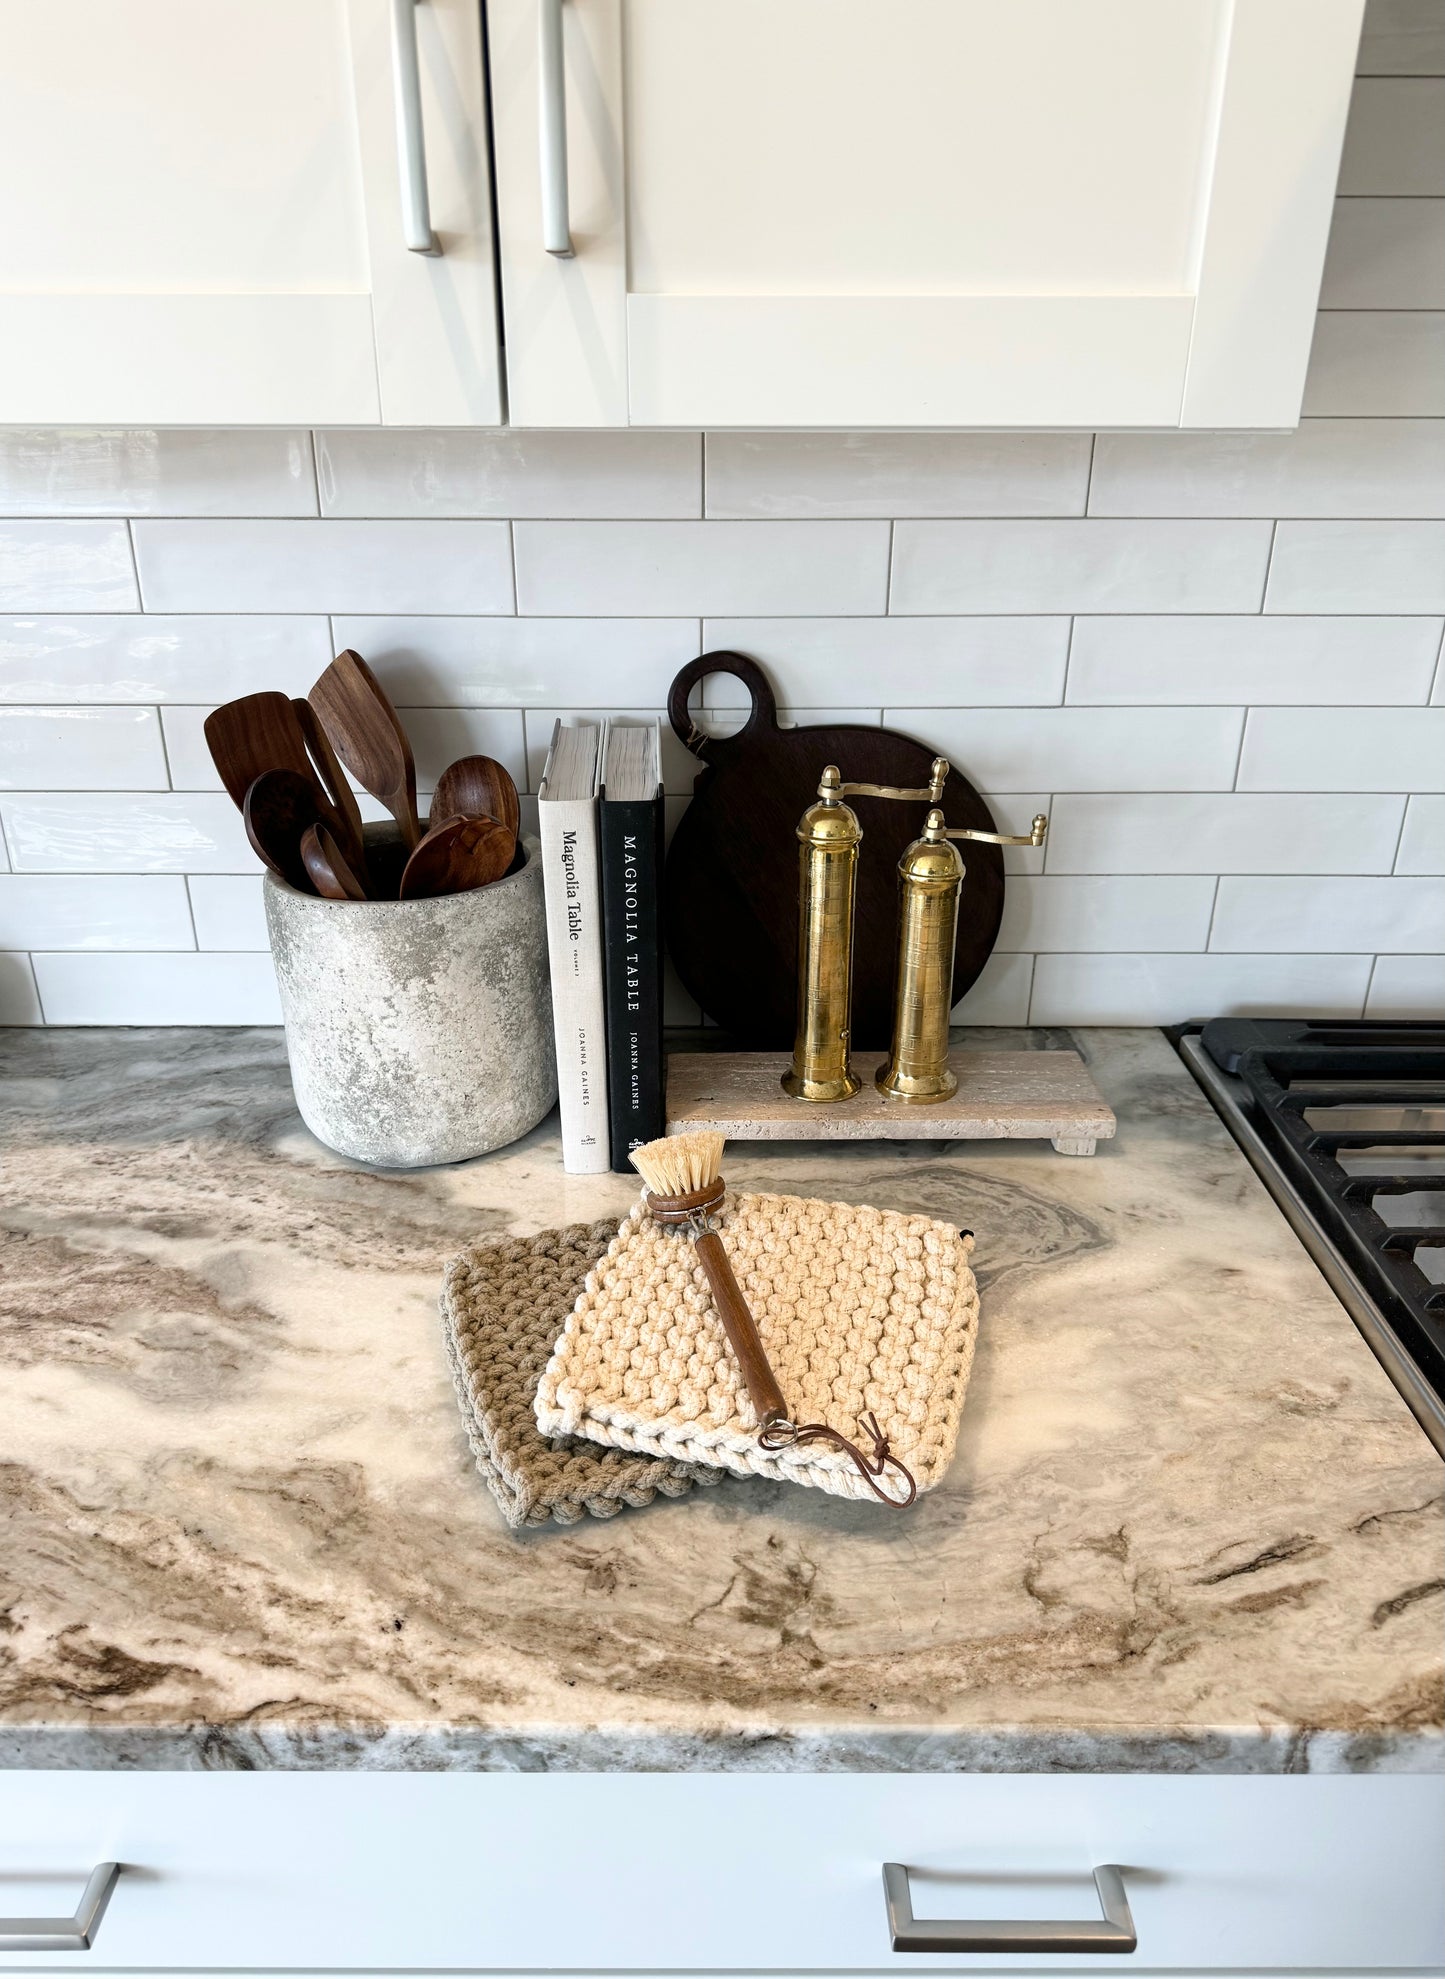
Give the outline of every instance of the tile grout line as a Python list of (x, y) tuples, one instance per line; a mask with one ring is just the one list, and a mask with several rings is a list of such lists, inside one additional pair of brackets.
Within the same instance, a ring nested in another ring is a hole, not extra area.
[(1358, 1014), (1363, 1018), (1367, 1014), (1380, 958), (1379, 952), (1370, 958), (1370, 966), (1366, 979), (1365, 987)]
[(1415, 793), (1407, 793), (1402, 807), (1400, 825), (1396, 840), (1395, 848), (1388, 876), (1398, 876), (1398, 861), (1403, 845), (1404, 836), (1410, 813), (1410, 807)]

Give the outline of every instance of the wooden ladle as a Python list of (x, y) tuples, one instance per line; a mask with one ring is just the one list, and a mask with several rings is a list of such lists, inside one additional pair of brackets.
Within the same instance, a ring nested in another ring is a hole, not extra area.
[(326, 899), (361, 901), (370, 897), (327, 828), (319, 823), (307, 828), (300, 840), (301, 860), (316, 892)]
[(350, 648), (338, 655), (313, 686), (308, 698), (320, 717), (337, 755), (360, 784), (383, 804), (396, 821), (408, 850), (417, 847), (421, 834), (416, 808), (416, 777), (411, 747), (394, 708), (366, 662)]
[(315, 890), (301, 855), (301, 839), (310, 827), (326, 823), (320, 808), (320, 793), (313, 777), (288, 769), (269, 769), (255, 778), (244, 793), (243, 814), (247, 837), (260, 860), (281, 879), (304, 894)]
[(431, 829), (412, 852), (402, 876), (398, 897), (403, 900), (425, 898), (474, 890), (501, 878), (508, 870), (516, 853), (516, 833), (490, 817), (451, 817)]
[(495, 759), (481, 754), (460, 758), (446, 768), (437, 782), (430, 805), (429, 823), (432, 828), (452, 817), (488, 817), (504, 825), (515, 834), (520, 828), (520, 805), (515, 782), (505, 767)]

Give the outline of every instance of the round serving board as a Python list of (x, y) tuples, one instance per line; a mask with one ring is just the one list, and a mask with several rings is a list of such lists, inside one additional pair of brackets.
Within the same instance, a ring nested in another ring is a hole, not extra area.
[[(737, 652), (717, 651), (693, 660), (677, 674), (666, 709), (674, 732), (704, 765), (668, 851), (663, 888), (667, 947), (685, 989), (739, 1045), (758, 1050), (791, 1049), (795, 1032), (799, 863), (797, 824), (815, 797), (823, 767), (836, 763), (845, 781), (925, 787), (936, 750), (896, 730), (848, 723), (780, 728), (773, 689), (758, 664)], [(885, 1050), (890, 1037), (897, 931), (897, 862), (905, 847), (922, 832), (927, 803), (848, 798), (862, 825), (854, 941), (853, 1040), (856, 1051)], [(998, 846), (962, 843), (966, 867), (952, 988), (955, 1002), (978, 977), (997, 939), (1003, 905), (1003, 861)], [(688, 695), (697, 682), (712, 673), (730, 673), (748, 688), (752, 706), (743, 728), (727, 739), (700, 735), (689, 718)], [(982, 799), (956, 767), (951, 767), (941, 807), (950, 826), (994, 831), (994, 822)]]

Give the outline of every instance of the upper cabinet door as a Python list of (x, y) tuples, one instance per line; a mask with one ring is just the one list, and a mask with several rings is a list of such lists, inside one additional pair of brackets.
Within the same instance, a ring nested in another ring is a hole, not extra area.
[[(0, 423), (497, 423), (501, 413), (479, 0), (79, 0), (0, 0)], [(427, 198), (437, 253), (414, 251)]]
[(1297, 421), (1364, 0), (564, 0), (488, 0), (510, 416), (521, 425), (1284, 427)]

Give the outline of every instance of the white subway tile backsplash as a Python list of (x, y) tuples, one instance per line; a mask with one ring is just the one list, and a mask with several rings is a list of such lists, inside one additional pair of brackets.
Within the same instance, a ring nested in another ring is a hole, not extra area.
[(121, 521), (65, 521), (0, 521), (0, 609), (6, 612), (133, 611), (140, 607), (126, 524)]
[(1020, 1027), (1027, 1024), (1034, 963), (1033, 955), (1004, 953), (996, 949), (984, 966), (978, 979), (953, 1007), (952, 1020), (955, 1024)]
[(1113, 955), (1041, 955), (1036, 963), (1029, 1021), (1039, 1025), (1164, 1025), (1224, 1016), (1360, 1016), (1373, 958), (1354, 954), (1177, 955), (1140, 953)]
[(519, 709), (509, 710), (456, 707), (401, 707), (397, 710), (413, 747), (419, 789), (430, 792), (446, 766), (465, 755), (487, 755), (502, 763), (520, 787), (526, 784), (527, 766), (523, 712)]
[(1445, 311), (1375, 311), (1324, 311), (1318, 316), (1302, 407), (1306, 415), (1383, 417), (1445, 414)]
[(1045, 870), (1053, 874), (1342, 873), (1387, 874), (1392, 868), (1405, 802), (1395, 795), (1231, 794), (1065, 794), (1054, 799)]
[[(795, 705), (820, 702), (825, 697), (860, 703), (874, 696), (900, 710), (911, 704), (936, 705), (943, 699), (965, 706), (1055, 705), (1061, 700), (1070, 641), (1068, 617), (981, 617), (855, 618), (707, 618), (703, 625), (701, 651), (737, 650), (763, 664), (781, 701)], [(743, 705), (746, 697), (740, 681), (720, 673), (709, 677), (703, 693), (708, 706)]]
[(1077, 618), (1069, 658), (1067, 702), (1071, 705), (1210, 704), (1419, 704), (1428, 701), (1441, 639), (1442, 619), (1344, 616), (1130, 616)]
[(0, 790), (93, 790), (98, 789), (165, 790), (169, 779), (156, 710), (137, 707), (66, 706), (62, 707), (0, 707)]
[(1445, 185), (1445, 80), (1366, 78), (1355, 83), (1337, 190), (1344, 195), (1438, 196)]
[(1445, 795), (1416, 795), (1409, 798), (1394, 871), (1402, 875), (1445, 875)]
[(269, 950), (269, 940), (264, 909), (263, 880), (257, 861), (258, 869), (253, 873), (229, 875), (191, 875), (187, 881), (196, 945), (200, 950), (255, 951)]
[(1267, 521), (1086, 520), (902, 521), (895, 528), (891, 610), (899, 614), (1122, 611), (1253, 612), (1259, 608), (1269, 556), (1271, 527)]
[(1328, 310), (1361, 310), (1445, 309), (1445, 198), (1340, 198), (1336, 203), (1321, 293), (1321, 307)]
[(336, 430), (317, 433), (317, 464), (323, 514), (340, 517), (661, 518), (696, 517), (701, 513), (702, 447), (698, 433), (629, 431), (560, 431), (466, 428), (447, 430)]
[(0, 800), (0, 809), (14, 870), (22, 872), (141, 873), (253, 872), (257, 861), (246, 840), (241, 815), (227, 796), (205, 793), (20, 794)]
[(0, 702), (132, 703), (205, 702), (208, 706), (266, 688), (302, 695), (331, 659), (330, 635), (325, 617), (193, 616), (130, 613), (0, 619)]
[(145, 608), (163, 612), (509, 613), (514, 605), (508, 524), (494, 521), (421, 521), (141, 520), (132, 526)]
[(1089, 475), (1090, 434), (873, 432), (763, 433), (725, 432), (706, 436), (706, 512), (709, 516), (757, 518), (955, 516), (1082, 516)]
[(1445, 75), (1445, 15), (1438, 0), (1368, 0), (1356, 72), (1361, 75)]
[(32, 958), (46, 1022), (52, 1025), (278, 1025), (282, 1018), (270, 954), (89, 954), (36, 952)]
[(1252, 709), (1248, 717), (1238, 779), (1239, 790), (1400, 792), (1445, 790), (1445, 709), (1358, 708)]
[(1091, 516), (1326, 517), (1445, 517), (1445, 419), (1330, 418), (1306, 420), (1291, 434), (1099, 435), (1089, 498)]
[(1008, 882), (998, 945), (1005, 952), (1118, 952), (1148, 948), (1162, 952), (1203, 950), (1207, 946), (1216, 881), (1208, 875), (1158, 877), (1111, 874), (1105, 877), (1045, 876), (1016, 876)]
[(1306, 951), (1339, 948), (1407, 953), (1445, 952), (1445, 878), (1225, 877), (1219, 882), (1219, 895), (1209, 947), (1218, 951)]
[(1240, 708), (1153, 708), (963, 709), (941, 707), (923, 710), (884, 710), (885, 725), (903, 727), (943, 753), (979, 789), (997, 792), (1171, 790), (1227, 790), (1232, 787), (1244, 715)]
[(886, 610), (890, 525), (886, 522), (521, 522), (514, 525), (519, 612), (538, 615), (827, 614), (879, 614)]
[(45, 1022), (36, 988), (30, 956), (25, 953), (0, 952), (0, 1026), (35, 1026)]
[(1382, 955), (1376, 957), (1364, 1014), (1370, 1018), (1440, 1019), (1445, 1016), (1445, 965), (1439, 955)]
[(309, 432), (257, 429), (0, 429), (0, 514), (20, 516), (71, 515), (162, 516), (308, 516), (317, 513), (316, 485)]
[(1265, 608), (1268, 613), (1331, 612), (1435, 615), (1445, 611), (1445, 521), (1283, 521), (1278, 524)]
[(337, 650), (350, 646), (365, 656), (395, 702), (416, 706), (566, 707), (577, 699), (579, 688), (596, 688), (613, 696), (619, 708), (661, 702), (672, 677), (700, 651), (699, 620), (695, 618), (336, 617), (332, 620)]
[(0, 877), (0, 949), (133, 950), (191, 950), (195, 944), (184, 879), (177, 875), (116, 876), (96, 877), (67, 874), (12, 874)]

